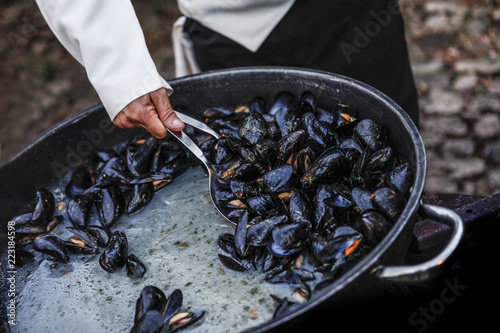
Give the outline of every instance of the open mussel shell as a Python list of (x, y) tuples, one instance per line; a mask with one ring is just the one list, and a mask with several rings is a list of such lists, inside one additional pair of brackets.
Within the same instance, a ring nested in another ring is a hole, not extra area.
[(126, 161), (120, 156), (115, 156), (110, 159), (98, 167), (96, 171), (96, 176), (95, 185), (103, 186), (107, 184), (115, 184), (122, 181), (128, 181), (130, 178), (128, 170)]
[(175, 289), (167, 298), (162, 290), (155, 286), (149, 285), (142, 289), (140, 296), (136, 302), (136, 307), (133, 326), (130, 332), (174, 332), (194, 323), (203, 317), (205, 311), (200, 311), (195, 313), (187, 311), (181, 312), (183, 300), (183, 292), (179, 289)]
[(312, 246), (310, 247), (313, 257), (321, 263), (332, 263), (336, 265), (344, 263), (347, 257), (353, 254), (358, 249), (363, 237), (358, 231), (348, 226), (342, 226), (337, 228), (330, 239), (322, 239), (316, 235)]
[(81, 254), (95, 254), (97, 251), (97, 247), (91, 247), (78, 237), (77, 236), (73, 236), (69, 239), (65, 241), (64, 242), (64, 243), (67, 249), (70, 253)]
[(148, 285), (142, 289), (139, 297), (136, 302), (135, 314), (134, 319), (134, 323), (139, 323), (142, 319), (146, 312), (151, 310), (155, 310), (162, 314), (162, 319), (166, 306), (167, 298), (163, 291), (156, 286)]
[(234, 237), (234, 242), (237, 253), (241, 256), (245, 256), (247, 249), (246, 237), (247, 233), (248, 219), (248, 211), (245, 211), (240, 218), (239, 221), (236, 226)]
[(251, 271), (256, 269), (255, 264), (249, 259), (241, 255), (239, 250), (236, 247), (235, 238), (233, 234), (224, 233), (220, 235), (218, 239), (217, 243), (219, 250), (218, 256), (221, 263), (226, 267), (232, 270), (239, 271)]
[(25, 224), (16, 228), (16, 234), (24, 235), (25, 234), (37, 235), (46, 233), (47, 231), (45, 226), (35, 225), (29, 224)]
[(256, 268), (253, 262), (244, 258), (239, 258), (231, 256), (225, 253), (219, 253), (218, 256), (221, 263), (226, 267), (232, 270), (241, 272), (248, 271), (252, 271), (256, 269)]
[[(235, 197), (239, 199), (243, 199), (254, 196), (258, 195), (259, 193), (258, 189), (250, 183), (242, 181), (236, 178), (235, 178), (230, 181), (230, 187), (231, 191), (229, 192), (231, 196)], [(230, 199), (232, 198), (227, 198)]]
[(289, 158), (290, 156), (303, 147), (304, 139), (306, 135), (306, 131), (299, 129), (290, 132), (286, 135), (281, 138), (278, 143), (278, 154), (276, 164), (281, 165), (285, 163)]
[(276, 305), (275, 311), (273, 313), (273, 318), (278, 318), (284, 315), (290, 311), (290, 307), (296, 304), (295, 302), (291, 301), (289, 301), (287, 297), (281, 298), (280, 298), (275, 295), (271, 295)]
[(111, 231), (107, 228), (101, 226), (95, 225), (90, 225), (86, 227), (85, 228), (86, 232), (90, 234), (96, 239), (97, 243), (98, 246), (102, 247), (106, 247), (112, 236), (112, 235)]
[(371, 201), (371, 196), (373, 192), (371, 190), (364, 188), (358, 187), (354, 187), (351, 192), (351, 196), (357, 208), (362, 212), (373, 208)]
[(300, 192), (296, 191), (291, 195), (289, 202), (289, 213), (291, 221), (295, 223), (303, 223), (312, 224), (312, 219), (311, 206), (309, 200), (307, 200), (306, 196)]
[(281, 201), (269, 194), (265, 193), (247, 198), (246, 201), (250, 209), (258, 215), (265, 216), (273, 216), (281, 214), (283, 206), (280, 205)]
[(69, 262), (69, 257), (67, 248), (63, 241), (59, 238), (55, 236), (46, 234), (36, 237), (33, 241), (33, 248), (37, 251), (47, 255), (52, 259), (57, 261), (61, 261), (65, 263)]
[(205, 312), (206, 311), (199, 311), (197, 312), (182, 312), (177, 314), (172, 318), (171, 319), (168, 324), (168, 332), (175, 332), (184, 328), (189, 325), (193, 324), (199, 320), (204, 316)]
[(98, 242), (96, 238), (84, 228), (78, 227), (67, 227), (66, 229), (72, 233), (80, 239), (88, 246), (92, 248), (97, 248), (98, 246)]
[(180, 289), (176, 289), (172, 291), (172, 292), (168, 297), (167, 301), (166, 302), (164, 316), (164, 321), (165, 325), (169, 325), (169, 324), (171, 320), (180, 310), (182, 306), (183, 300), (183, 294), (181, 290)]

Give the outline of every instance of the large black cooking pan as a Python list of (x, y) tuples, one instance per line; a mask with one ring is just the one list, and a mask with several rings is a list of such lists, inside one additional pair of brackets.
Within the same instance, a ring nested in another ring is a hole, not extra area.
[[(389, 130), (391, 145), (409, 160), (413, 169), (414, 177), (413, 188), (406, 207), (389, 233), (373, 251), (353, 266), (333, 284), (320, 292), (296, 311), (252, 329), (259, 332), (286, 329), (308, 318), (310, 314), (321, 308), (335, 309), (372, 294), (388, 281), (403, 282), (414, 282), (432, 278), (437, 275), (460, 242), (463, 234), (462, 219), (450, 210), (433, 206), (423, 205), (421, 201), (426, 171), (426, 158), (423, 142), (416, 127), (406, 113), (393, 101), (372, 87), (348, 78), (324, 72), (286, 68), (272, 68), (264, 67), (216, 71), (173, 80), (170, 83), (175, 91), (171, 98), (172, 105), (185, 105), (196, 114), (209, 106), (220, 105), (236, 105), (257, 95), (262, 96), (270, 103), (278, 92), (286, 90), (298, 95), (306, 90), (314, 92), (322, 106), (333, 105), (339, 101), (358, 109), (358, 118), (371, 118), (382, 124)], [(60, 181), (66, 171), (78, 165), (93, 148), (110, 147), (137, 130), (124, 130), (113, 127), (101, 105), (97, 105), (61, 123), (42, 135), (0, 168), (0, 206), (1, 210), (0, 221), (4, 232), (8, 219), (20, 212), (28, 210), (37, 188), (50, 186)], [(414, 224), (418, 213), (453, 226), (451, 239), (436, 257), (418, 265), (405, 266), (403, 260), (408, 248)], [(3, 236), (1, 250), (5, 255), (7, 246)], [(2, 257), (4, 268), (6, 256)]]

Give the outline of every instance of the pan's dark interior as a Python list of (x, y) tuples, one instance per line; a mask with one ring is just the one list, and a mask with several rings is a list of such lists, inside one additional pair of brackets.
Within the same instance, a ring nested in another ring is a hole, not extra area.
[[(415, 185), (407, 207), (391, 232), (386, 238), (385, 243), (377, 247), (373, 252), (377, 252), (356, 266), (356, 274), (339, 282), (333, 290), (328, 291), (297, 315), (288, 317), (256, 330), (264, 331), (289, 327), (296, 319), (309, 311), (311, 307), (321, 303), (325, 306), (330, 305), (334, 294), (342, 288), (353, 284), (353, 277), (358, 279), (357, 283), (366, 284), (364, 280), (373, 280), (366, 271), (378, 262), (399, 263), (406, 252), (418, 202), (422, 192), (425, 175), (425, 153), (418, 131), (404, 111), (386, 97), (372, 88), (349, 79), (322, 72), (277, 68), (252, 68), (210, 72), (200, 75), (178, 79), (170, 82), (174, 89), (174, 93), (171, 97), (172, 106), (183, 105), (189, 108), (195, 116), (207, 107), (222, 105), (234, 106), (247, 101), (259, 94), (270, 104), (278, 92), (286, 90), (298, 96), (305, 90), (314, 92), (323, 108), (338, 102), (347, 104), (359, 110), (359, 118), (371, 118), (379, 122), (389, 129), (391, 144), (402, 154), (407, 157), (414, 169)], [(51, 187), (64, 177), (64, 172), (78, 166), (79, 158), (83, 158), (94, 148), (109, 147), (143, 130), (125, 130), (113, 127), (105, 111), (100, 104), (85, 110), (80, 114), (59, 124), (41, 136), (7, 163), (0, 167), (0, 181), (2, 188), (0, 195), (0, 223), (4, 231), (8, 220), (17, 215), (31, 210), (37, 187)], [(2, 263), (6, 261), (6, 242), (1, 239)], [(359, 288), (360, 292), (367, 288)], [(2, 297), (7, 293), (2, 292)]]

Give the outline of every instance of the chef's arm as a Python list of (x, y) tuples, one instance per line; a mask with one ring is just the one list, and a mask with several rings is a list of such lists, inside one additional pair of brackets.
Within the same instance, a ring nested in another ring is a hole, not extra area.
[(85, 67), (89, 79), (99, 96), (109, 116), (117, 126), (126, 128), (135, 127), (143, 127), (159, 138), (166, 136), (165, 125), (173, 130), (180, 130), (185, 126), (174, 113), (168, 97), (172, 90), (168, 83), (160, 76), (147, 48), (143, 33), (131, 2), (126, 0), (36, 0), (39, 7), (51, 30), (71, 55)]

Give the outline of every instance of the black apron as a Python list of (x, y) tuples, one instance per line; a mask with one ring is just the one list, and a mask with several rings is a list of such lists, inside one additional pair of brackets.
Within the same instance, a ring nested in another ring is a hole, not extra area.
[(419, 123), (418, 97), (409, 61), (404, 31), (404, 24), (397, 0), (297, 0), (289, 11), (256, 52), (252, 52), (239, 44), (219, 34), (188, 18), (184, 26), (184, 31), (188, 33), (193, 42), (195, 56), (202, 71), (248, 66), (286, 66), (316, 69), (344, 75), (359, 80), (376, 88), (386, 94), (396, 102), (407, 112), (418, 127)]

